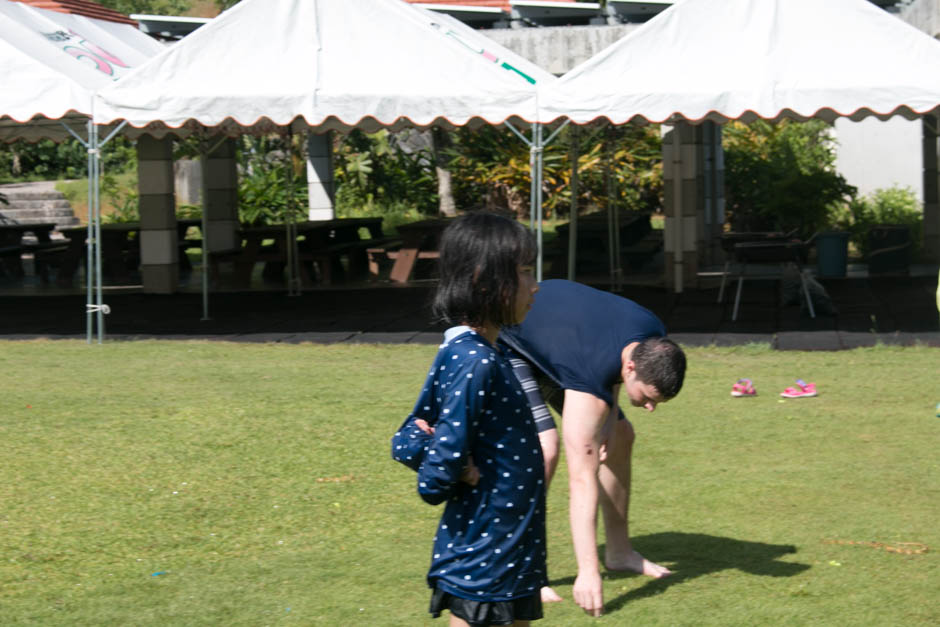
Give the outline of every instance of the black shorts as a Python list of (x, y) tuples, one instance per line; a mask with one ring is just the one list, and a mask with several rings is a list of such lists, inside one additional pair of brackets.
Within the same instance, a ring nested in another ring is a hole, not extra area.
[(432, 595), (429, 611), (434, 618), (440, 617), (442, 611), (447, 609), (455, 616), (464, 620), (472, 627), (484, 627), (492, 625), (512, 625), (515, 620), (522, 620), (530, 621), (541, 619), (543, 615), (541, 597), (539, 591), (534, 594), (509, 601), (485, 602), (475, 601), (454, 596), (435, 587)]

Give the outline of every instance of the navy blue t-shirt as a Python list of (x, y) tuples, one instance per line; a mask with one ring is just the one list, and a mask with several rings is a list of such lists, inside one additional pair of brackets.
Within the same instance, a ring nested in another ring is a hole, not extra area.
[(665, 326), (651, 311), (626, 298), (578, 283), (564, 280), (549, 280), (541, 283), (532, 308), (521, 325), (503, 328), (499, 338), (525, 357), (560, 387), (591, 394), (613, 406), (613, 388), (621, 379), (621, 353), (626, 345), (652, 337), (666, 336)]

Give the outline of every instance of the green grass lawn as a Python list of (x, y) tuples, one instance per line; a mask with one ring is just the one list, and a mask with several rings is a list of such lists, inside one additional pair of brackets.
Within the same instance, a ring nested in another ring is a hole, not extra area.
[[(429, 346), (244, 345), (218, 342), (112, 342), (98, 347), (70, 341), (0, 342), (3, 391), (0, 427), (0, 625), (447, 625), (427, 618), (426, 566), (439, 511), (417, 497), (412, 472), (390, 460), (387, 440), (411, 408), (435, 349)], [(551, 581), (567, 602), (546, 607), (545, 625), (923, 625), (940, 623), (940, 459), (938, 455), (940, 350), (884, 347), (829, 353), (781, 353), (758, 347), (690, 349), (690, 368), (684, 393), (652, 414), (629, 413), (637, 428), (632, 529), (637, 549), (675, 569), (675, 575), (659, 582), (624, 574), (605, 574), (606, 617), (587, 619), (570, 600), (575, 568), (568, 529), (564, 463), (549, 496), (549, 564)], [(782, 401), (776, 394), (798, 377), (817, 383), (819, 398)], [(755, 380), (757, 398), (732, 399), (730, 387), (741, 376)]]

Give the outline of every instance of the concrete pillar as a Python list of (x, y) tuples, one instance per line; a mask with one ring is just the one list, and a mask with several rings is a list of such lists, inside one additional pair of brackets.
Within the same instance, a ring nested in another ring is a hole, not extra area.
[(212, 252), (232, 249), (241, 246), (236, 237), (239, 224), (238, 217), (237, 173), (236, 160), (236, 147), (234, 139), (227, 139), (217, 146), (204, 162), (203, 169), (205, 179), (204, 192), (207, 196), (203, 202), (203, 208), (206, 212), (208, 233), (202, 235), (208, 251)]
[(715, 265), (724, 261), (719, 239), (724, 227), (725, 217), (724, 178), (724, 154), (722, 146), (722, 126), (712, 122), (706, 122), (699, 126), (702, 135), (703, 189), (703, 209), (698, 241), (698, 262), (703, 265)]
[[(678, 292), (684, 287), (694, 284), (699, 266), (697, 245), (704, 206), (704, 155), (701, 129), (681, 121), (663, 135), (664, 198), (665, 222), (664, 237), (665, 283)], [(677, 132), (679, 137), (679, 149), (677, 153), (674, 141)], [(681, 274), (681, 287), (676, 284), (677, 274)]]
[(144, 135), (137, 140), (139, 209), (141, 226), (140, 234), (141, 272), (144, 293), (172, 293), (177, 290), (179, 273), (177, 235), (175, 208), (173, 157), (173, 141), (171, 137), (160, 140)]
[(940, 132), (940, 119), (934, 114), (924, 115), (922, 120), (923, 136), (923, 216), (924, 223), (923, 236), (923, 253), (925, 258), (933, 262), (940, 262), (940, 167), (938, 167), (938, 136)]
[(335, 189), (333, 174), (332, 145), (332, 131), (324, 134), (308, 134), (307, 143), (307, 150), (308, 214), (309, 220), (329, 220), (335, 217), (334, 207)]
[(174, 162), (175, 187), (176, 199), (180, 205), (200, 205), (201, 201), (202, 187), (202, 179), (201, 166), (198, 160), (188, 159), (180, 159)]

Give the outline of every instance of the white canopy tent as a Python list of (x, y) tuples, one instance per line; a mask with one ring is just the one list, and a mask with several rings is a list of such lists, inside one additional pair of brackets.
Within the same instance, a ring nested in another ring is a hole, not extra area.
[(92, 98), (94, 91), (108, 85), (162, 50), (163, 46), (129, 24), (122, 24), (37, 8), (20, 2), (0, 0), (0, 98), (0, 141), (51, 139), (57, 141), (69, 138), (70, 134), (59, 121), (70, 120), (83, 124), (91, 117)]
[[(829, 122), (842, 115), (857, 120), (871, 115), (883, 119), (897, 114), (910, 119), (939, 110), (940, 102), (940, 43), (866, 0), (682, 0), (545, 88), (540, 97), (540, 121), (544, 123), (563, 117), (579, 124), (605, 119), (614, 124), (637, 123), (715, 122), (820, 118)], [(676, 287), (681, 290), (682, 242), (676, 241)], [(679, 228), (675, 238), (681, 240), (683, 229)]]
[[(556, 78), (453, 18), (393, 0), (245, 0), (118, 82), (97, 93), (94, 117), (100, 125), (124, 121), (142, 133), (159, 135), (195, 132), (227, 136), (283, 130), (310, 132), (440, 127), (532, 123), (537, 120), (537, 87)], [(208, 286), (204, 272), (204, 318), (208, 317)]]
[(537, 116), (535, 84), (553, 80), (553, 76), (451, 17), (423, 10), (399, 0), (244, 0), (117, 84), (100, 91), (96, 103), (96, 121), (102, 124), (124, 119), (133, 127), (153, 133), (201, 127), (238, 135), (249, 129), (259, 131), (293, 124), (295, 128), (319, 131), (387, 128), (499, 124), (508, 120), (534, 122)]
[[(0, 1), (0, 141), (37, 141), (41, 139), (60, 141), (74, 137), (88, 149), (89, 199), (86, 320), (88, 342), (92, 341), (93, 317), (97, 315), (100, 342), (102, 335), (104, 307), (101, 294), (98, 180), (99, 161), (98, 150), (107, 140), (98, 141), (98, 130), (92, 122), (93, 92), (114, 81), (164, 48), (131, 25), (41, 9), (18, 2)], [(85, 138), (75, 129), (85, 125)]]

